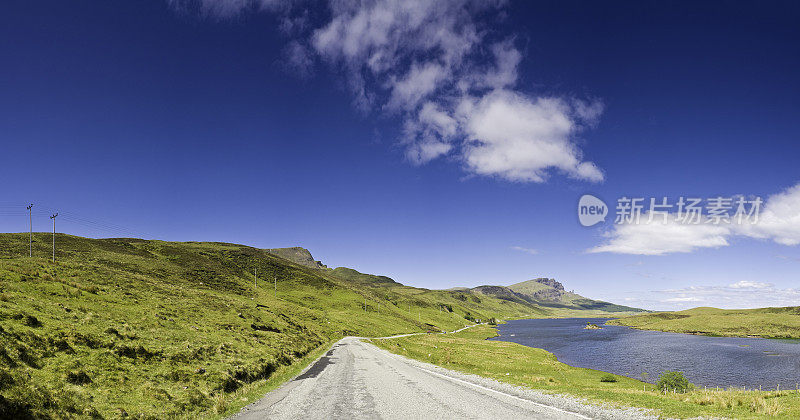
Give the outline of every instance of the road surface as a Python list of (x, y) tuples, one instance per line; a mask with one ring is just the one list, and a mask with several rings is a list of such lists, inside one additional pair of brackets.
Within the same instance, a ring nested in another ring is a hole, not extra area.
[[(299, 376), (244, 409), (231, 418), (237, 420), (270, 419), (505, 419), (525, 418), (544, 419), (643, 418), (642, 413), (599, 411), (601, 415), (597, 416), (583, 408), (582, 404), (574, 403), (578, 410), (555, 407), (542, 402), (554, 398), (539, 393), (539, 401), (511, 386), (483, 378), (476, 378), (392, 354), (358, 338), (348, 337), (336, 343), (329, 352)], [(637, 414), (632, 416), (620, 414)]]

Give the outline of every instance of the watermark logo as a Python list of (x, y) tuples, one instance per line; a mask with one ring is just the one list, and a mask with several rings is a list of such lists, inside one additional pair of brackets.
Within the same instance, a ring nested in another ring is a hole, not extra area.
[(578, 206), (578, 216), (580, 224), (586, 227), (592, 226), (598, 223), (603, 222), (608, 214), (608, 207), (601, 199), (589, 194), (585, 194), (579, 199)]
[(580, 197), (578, 205), (578, 215), (580, 224), (589, 227), (605, 221), (610, 212), (615, 211), (614, 224), (650, 224), (654, 223), (697, 224), (710, 224), (714, 225), (733, 224), (756, 224), (759, 220), (760, 211), (764, 200), (760, 197), (753, 197), (749, 199), (742, 196), (723, 197), (719, 196), (707, 198), (681, 196), (675, 200), (671, 200), (667, 197), (656, 198), (630, 197), (623, 196), (617, 200), (615, 209), (611, 209), (600, 199), (592, 195), (586, 194)]
[(640, 222), (651, 223), (658, 220), (663, 224), (673, 221), (680, 224), (710, 224), (714, 225), (727, 224), (756, 224), (759, 219), (759, 214), (763, 200), (760, 196), (748, 199), (742, 196), (726, 197), (721, 196), (706, 198), (680, 196), (676, 202), (670, 202), (667, 197), (645, 199), (641, 197), (636, 198), (622, 197), (617, 200), (615, 224), (639, 224)]

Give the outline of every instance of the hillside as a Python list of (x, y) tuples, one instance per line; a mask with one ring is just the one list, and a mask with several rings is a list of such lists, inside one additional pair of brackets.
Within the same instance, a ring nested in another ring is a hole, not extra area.
[(564, 314), (564, 311), (592, 311), (600, 314), (607, 313), (634, 312), (645, 312), (641, 309), (613, 304), (608, 302), (593, 300), (565, 290), (562, 284), (554, 279), (542, 278), (537, 278), (506, 287), (498, 286), (481, 286), (471, 289), (472, 291), (506, 300), (534, 305), (547, 308), (553, 313)]
[(330, 275), (338, 279), (365, 286), (382, 286), (395, 287), (402, 286), (402, 284), (396, 282), (392, 279), (388, 277), (361, 273), (353, 269), (343, 267), (339, 267), (330, 271)]
[[(551, 310), (524, 302), (514, 302), (466, 290), (446, 291), (420, 289), (401, 285), (386, 277), (369, 275), (346, 269), (329, 270), (316, 263), (312, 268), (278, 257), (279, 252), (226, 243), (181, 243), (132, 239), (90, 239), (60, 234), (56, 236), (56, 264), (50, 262), (50, 233), (34, 233), (34, 258), (28, 258), (28, 234), (0, 234), (0, 418), (125, 416), (197, 418), (213, 416), (233, 410), (281, 380), (304, 361), (343, 335), (382, 336), (401, 333), (457, 329), (475, 319), (553, 316)], [(298, 249), (282, 255), (314, 262), (308, 251)]]
[(628, 326), (639, 329), (718, 336), (745, 336), (771, 338), (800, 338), (800, 307), (786, 307), (739, 310), (729, 310), (706, 307), (700, 307), (688, 310), (673, 312), (661, 312), (632, 316), (610, 321), (609, 324)]
[(475, 320), (586, 315), (596, 316), (604, 312), (593, 310), (576, 310), (577, 306), (544, 306), (505, 287), (447, 290), (429, 290), (405, 286), (385, 276), (365, 274), (346, 268), (328, 269), (303, 248), (259, 249), (241, 245), (212, 242), (181, 243), (135, 239), (90, 239), (60, 234), (56, 235), (56, 263), (50, 262), (51, 233), (34, 233), (33, 259), (28, 257), (28, 234), (0, 234), (0, 418), (125, 416), (197, 418), (217, 416), (243, 406), (254, 397), (277, 385), (330, 343), (346, 335), (374, 336), (457, 329)]

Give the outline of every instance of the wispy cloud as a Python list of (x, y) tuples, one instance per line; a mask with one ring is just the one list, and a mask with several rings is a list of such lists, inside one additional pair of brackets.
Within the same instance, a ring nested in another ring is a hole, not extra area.
[(417, 0), (327, 1), (328, 15), (312, 18), (310, 2), (266, 0), (168, 0), (174, 7), (184, 10), (196, 10), (206, 15), (227, 18), (246, 12), (265, 11), (281, 14), (281, 31), (290, 38), (285, 53), (286, 63), (300, 75), (309, 75), (316, 62), (324, 62), (343, 77), (352, 95), (355, 107), (366, 112), (377, 112), (397, 116), (402, 120), (403, 134), (400, 142), (410, 163), (421, 164), (446, 156), (454, 157), (468, 173), (519, 182), (545, 182), (554, 172), (584, 181), (601, 182), (605, 176), (597, 165), (584, 159), (575, 138), (580, 132), (595, 125), (604, 109), (600, 101), (554, 96), (540, 96), (522, 92), (518, 87), (518, 68), (524, 54), (514, 43), (514, 34), (498, 31), (508, 4), (502, 0), (455, 0), (437, 1)]
[(790, 288), (777, 288), (774, 284), (747, 280), (741, 280), (734, 283), (726, 285), (705, 286), (701, 285), (691, 286), (675, 289), (654, 290), (649, 292), (638, 293), (634, 296), (623, 298), (626, 303), (653, 309), (665, 310), (686, 309), (701, 306), (707, 306), (731, 309), (741, 309), (767, 307), (800, 306), (800, 289)]
[(530, 254), (531, 255), (535, 255), (539, 254), (539, 251), (535, 249), (522, 247), (518, 246), (511, 246), (510, 249)]
[(611, 230), (605, 233), (605, 242), (589, 250), (590, 254), (604, 252), (624, 254), (651, 255), (662, 255), (674, 253), (686, 253), (705, 248), (715, 248), (729, 246), (733, 238), (740, 237), (770, 240), (780, 244), (791, 246), (800, 244), (800, 183), (782, 192), (768, 197), (756, 223), (709, 224), (707, 219), (703, 219), (697, 224), (689, 224), (681, 222), (677, 214), (670, 214), (664, 221), (660, 216), (651, 221), (644, 215), (637, 224), (632, 222), (614, 225)]
[(747, 289), (751, 290), (756, 289), (770, 289), (774, 287), (774, 285), (770, 283), (756, 282), (743, 280), (736, 283), (729, 285), (730, 288), (735, 289)]
[(663, 302), (701, 302), (704, 300), (698, 297), (675, 297), (673, 298), (668, 298), (663, 300)]

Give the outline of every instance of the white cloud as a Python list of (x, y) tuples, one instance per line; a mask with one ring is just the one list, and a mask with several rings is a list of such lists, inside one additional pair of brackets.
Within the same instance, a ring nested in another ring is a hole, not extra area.
[(725, 225), (716, 225), (703, 223), (697, 224), (686, 224), (679, 221), (676, 215), (670, 215), (666, 224), (658, 218), (648, 223), (648, 216), (642, 216), (639, 223), (629, 222), (621, 224), (615, 224), (612, 230), (603, 235), (608, 239), (605, 243), (589, 250), (590, 253), (599, 253), (606, 252), (624, 254), (649, 255), (662, 255), (672, 253), (686, 253), (694, 251), (700, 248), (714, 248), (729, 245), (730, 227)]
[(513, 181), (545, 182), (550, 168), (558, 169), (574, 178), (600, 182), (604, 178), (602, 173), (592, 162), (581, 162), (580, 152), (572, 141), (573, 134), (580, 129), (580, 120), (574, 117), (575, 110), (566, 102), (557, 98), (531, 98), (506, 90), (496, 90), (477, 100), (466, 99), (460, 106), (462, 120), (467, 139), (464, 155), (465, 162), (470, 171), (484, 175), (495, 175)]
[(475, 82), (479, 85), (494, 89), (502, 89), (516, 84), (518, 77), (517, 68), (522, 59), (522, 55), (510, 39), (505, 41), (496, 43), (491, 48), (495, 61), (495, 67), (491, 68)]
[(800, 289), (778, 289), (771, 284), (756, 282), (748, 280), (743, 280), (727, 286), (692, 286), (680, 289), (662, 290), (653, 292), (659, 301), (665, 303), (672, 303), (691, 304), (687, 307), (702, 305), (729, 309), (767, 307), (794, 306), (800, 305)]
[(417, 164), (424, 164), (440, 156), (445, 155), (453, 148), (451, 144), (435, 140), (430, 140), (428, 141), (414, 142), (413, 144), (409, 145), (406, 151), (406, 155), (409, 159), (411, 161)]
[(641, 217), (638, 223), (628, 222), (621, 224), (614, 224), (610, 231), (605, 232), (606, 242), (587, 251), (591, 253), (607, 252), (624, 254), (655, 255), (690, 252), (703, 248), (716, 248), (730, 245), (732, 238), (741, 237), (771, 240), (779, 244), (790, 246), (800, 244), (800, 183), (780, 193), (770, 196), (765, 202), (756, 223), (749, 223), (709, 224), (707, 217), (697, 224), (681, 223), (676, 214), (669, 214), (665, 224), (662, 217), (655, 217), (651, 222), (646, 214)]
[(737, 289), (764, 289), (773, 287), (774, 285), (770, 283), (756, 282), (752, 281), (743, 280), (729, 285), (730, 288)]
[(504, 17), (506, 0), (454, 0), (438, 1), (418, 0), (328, 1), (329, 16), (322, 20), (309, 17), (308, 4), (302, 1), (254, 0), (167, 0), (178, 8), (195, 7), (210, 15), (228, 17), (252, 10), (274, 11), (281, 15), (281, 30), (292, 38), (285, 52), (288, 66), (298, 70), (301, 75), (309, 74), (315, 58), (321, 59), (343, 75), (352, 94), (354, 106), (366, 112), (380, 110), (403, 118), (402, 144), (410, 161), (418, 165), (443, 156), (453, 156), (468, 173), (522, 182), (543, 182), (555, 171), (575, 179), (597, 182), (604, 180), (603, 172), (593, 163), (584, 161), (575, 137), (578, 132), (597, 123), (604, 108), (599, 101), (584, 101), (573, 98), (534, 96), (513, 90), (518, 83), (518, 67), (523, 57), (515, 44), (513, 34), (500, 34), (496, 26)]
[(444, 112), (435, 104), (431, 102), (427, 102), (419, 112), (418, 121), (434, 129), (439, 136), (443, 138), (452, 138), (457, 132), (457, 121)]
[(663, 302), (700, 302), (704, 300), (698, 297), (674, 297), (676, 298), (672, 298), (664, 299)]
[(406, 157), (415, 164), (423, 164), (440, 156), (445, 155), (451, 151), (453, 147), (451, 140), (457, 134), (458, 122), (433, 102), (428, 102), (423, 105), (415, 119), (406, 119), (404, 130), (405, 135), (404, 142), (406, 146)]
[(783, 289), (777, 288), (772, 284), (749, 280), (741, 280), (729, 285), (696, 285), (675, 289), (655, 290), (647, 292), (636, 292), (629, 296), (622, 299), (629, 305), (658, 310), (676, 310), (687, 309), (700, 306), (707, 306), (728, 309), (742, 309), (771, 307), (800, 306), (800, 289), (788, 288)]
[(746, 224), (740, 227), (739, 233), (750, 237), (773, 240), (777, 243), (785, 245), (800, 245), (800, 183), (782, 192), (771, 196), (766, 201), (764, 208), (759, 217), (758, 223), (750, 225)]
[(535, 249), (522, 247), (518, 246), (511, 246), (510, 249), (527, 253), (531, 255), (535, 255), (539, 254), (539, 251)]
[(387, 105), (388, 108), (393, 109), (405, 108), (406, 109), (415, 109), (422, 99), (426, 97), (435, 91), (442, 80), (448, 76), (448, 70), (436, 63), (427, 63), (423, 65), (416, 64), (411, 67), (410, 71), (399, 80), (394, 80), (390, 83), (391, 89), (391, 96)]

